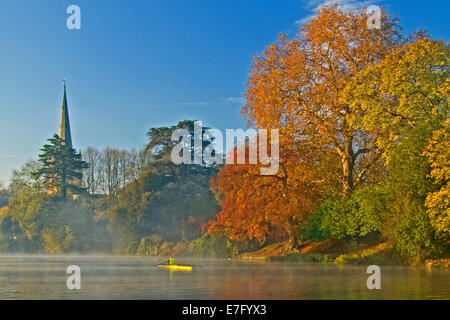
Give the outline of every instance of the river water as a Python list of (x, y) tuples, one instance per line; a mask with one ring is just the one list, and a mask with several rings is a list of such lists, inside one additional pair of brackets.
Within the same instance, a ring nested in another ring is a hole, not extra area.
[[(331, 264), (242, 261), (230, 261), (218, 259), (205, 259), (181, 258), (176, 262), (196, 265), (191, 272), (181, 271), (171, 271), (155, 266), (164, 261), (160, 258), (109, 256), (0, 256), (0, 299), (450, 299), (450, 270), (389, 266), (381, 266), (381, 290), (367, 290), (366, 281), (369, 276), (366, 271), (367, 266), (337, 265)], [(81, 290), (69, 290), (66, 285), (67, 277), (66, 270), (69, 265), (78, 265), (81, 270)]]

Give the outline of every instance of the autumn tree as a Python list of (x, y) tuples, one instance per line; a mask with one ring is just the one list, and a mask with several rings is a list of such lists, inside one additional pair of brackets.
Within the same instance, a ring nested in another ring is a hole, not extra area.
[(427, 195), (426, 204), (430, 217), (434, 225), (439, 232), (446, 235), (447, 238), (450, 238), (450, 121), (448, 118), (444, 123), (442, 128), (435, 131), (426, 148), (425, 154), (429, 159), (431, 166), (431, 175), (438, 184), (437, 190)]
[(312, 146), (320, 145), (329, 149), (336, 154), (340, 162), (342, 192), (347, 195), (366, 177), (369, 170), (379, 158), (374, 142), (375, 138), (373, 132), (362, 130), (357, 124), (361, 116), (351, 105), (340, 98), (346, 86), (360, 70), (379, 60), (398, 45), (399, 39), (395, 21), (389, 19), (386, 13), (382, 16), (381, 30), (367, 28), (367, 15), (363, 12), (347, 12), (335, 5), (321, 9), (309, 23), (300, 29), (295, 39), (289, 40), (285, 35), (281, 35), (277, 42), (268, 47), (260, 56), (255, 57), (248, 82), (249, 87), (246, 93), (247, 103), (240, 112), (248, 118), (249, 125), (254, 125), (259, 128), (280, 128), (285, 141), (293, 147), (301, 141)]
[(392, 51), (382, 60), (369, 66), (358, 74), (352, 81), (348, 83), (341, 100), (349, 105), (360, 114), (360, 129), (378, 133), (376, 143), (388, 163), (390, 159), (390, 155), (394, 153), (399, 140), (408, 135), (409, 132), (420, 125), (428, 123), (438, 129), (449, 116), (448, 98), (450, 91), (450, 49), (444, 42), (429, 39), (419, 34), (416, 38)]
[[(422, 35), (419, 36), (390, 53), (380, 62), (365, 70), (349, 84), (344, 95), (347, 101), (351, 101), (352, 107), (358, 109), (363, 114), (362, 123), (365, 129), (378, 131), (377, 145), (382, 152), (389, 168), (392, 157), (396, 154), (400, 142), (416, 131), (421, 130), (423, 139), (414, 139), (416, 143), (414, 152), (425, 155), (432, 166), (426, 174), (435, 178), (438, 190), (428, 195), (427, 204), (429, 211), (439, 230), (448, 233), (448, 203), (449, 141), (448, 127), (450, 111), (448, 104), (448, 99), (450, 92), (450, 48), (442, 41), (433, 41)], [(425, 148), (422, 142), (429, 140)]]
[[(299, 228), (315, 207), (321, 192), (316, 180), (316, 175), (314, 159), (307, 149), (298, 148), (290, 150), (281, 148), (279, 171), (276, 175), (260, 175), (260, 165), (244, 164), (226, 165), (211, 182), (211, 187), (215, 192), (221, 205), (221, 210), (218, 214), (215, 221), (210, 223), (208, 229), (209, 233), (226, 233), (232, 240), (242, 241), (246, 239), (255, 239), (261, 244), (271, 241), (279, 241), (286, 240), (288, 244), (286, 251), (295, 248)], [(235, 149), (245, 148), (247, 157), (249, 147), (248, 143), (235, 146)], [(238, 152), (234, 152), (235, 157)]]
[(442, 235), (448, 235), (448, 195), (446, 191), (448, 180), (448, 127), (449, 110), (448, 99), (450, 91), (450, 51), (448, 45), (442, 41), (431, 40), (422, 34), (419, 35), (391, 52), (378, 62), (361, 71), (347, 87), (343, 96), (348, 103), (362, 114), (361, 125), (363, 129), (377, 132), (376, 145), (382, 153), (389, 175), (383, 184), (386, 190), (387, 204), (386, 220), (383, 229), (396, 251), (407, 258), (420, 260), (439, 256), (450, 247), (442, 241)]
[(251, 238), (263, 243), (269, 240), (287, 240), (294, 247), (300, 226), (306, 223), (308, 216), (325, 196), (336, 195), (338, 190), (347, 195), (361, 182), (370, 178), (368, 172), (374, 168), (380, 169), (380, 156), (375, 144), (376, 132), (363, 130), (359, 122), (363, 116), (347, 102), (341, 99), (348, 83), (363, 69), (381, 59), (400, 42), (395, 23), (384, 14), (381, 30), (368, 30), (366, 26), (367, 16), (362, 12), (345, 12), (336, 6), (322, 8), (309, 24), (301, 28), (296, 38), (291, 40), (282, 34), (276, 43), (268, 47), (261, 56), (255, 57), (248, 82), (249, 87), (246, 93), (247, 103), (240, 112), (248, 119), (248, 124), (260, 128), (280, 128), (280, 171), (274, 176), (262, 177), (257, 174), (259, 166), (245, 165), (225, 166), (212, 182), (212, 187), (222, 195), (221, 209), (216, 221), (211, 224), (209, 230), (224, 229), (232, 239)]

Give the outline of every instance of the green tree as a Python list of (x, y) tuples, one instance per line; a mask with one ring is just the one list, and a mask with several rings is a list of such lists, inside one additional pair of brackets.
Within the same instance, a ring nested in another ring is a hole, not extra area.
[(52, 138), (48, 139), (50, 143), (43, 146), (41, 150), (43, 153), (39, 155), (39, 160), (42, 164), (42, 168), (38, 170), (39, 175), (43, 175), (46, 181), (47, 189), (50, 193), (55, 192), (60, 196), (62, 200), (66, 200), (67, 196), (67, 192), (72, 192), (74, 195), (85, 191), (85, 189), (79, 186), (82, 178), (82, 170), (87, 168), (88, 164), (80, 158), (82, 154), (78, 153), (55, 134)]
[(172, 148), (176, 143), (171, 140), (172, 132), (177, 129), (186, 129), (193, 138), (194, 121), (185, 120), (172, 127), (154, 128), (150, 129), (148, 135), (150, 139), (146, 149), (150, 159), (137, 179), (131, 182), (121, 189), (110, 206), (108, 214), (111, 226), (120, 237), (122, 249), (134, 251), (144, 238), (154, 235), (159, 236), (162, 241), (190, 241), (201, 235), (201, 226), (214, 217), (219, 209), (213, 194), (209, 187), (209, 179), (218, 172), (215, 167), (204, 164), (193, 165), (189, 164), (174, 164), (171, 160), (170, 155)]
[(18, 170), (13, 170), (11, 179), (9, 187), (9, 192), (11, 197), (18, 196), (23, 190), (27, 189), (31, 189), (36, 192), (40, 193), (45, 191), (45, 181), (38, 171), (42, 168), (41, 162), (34, 160), (29, 160)]
[(327, 238), (342, 239), (347, 239), (363, 237), (371, 233), (380, 233), (382, 226), (386, 205), (384, 190), (379, 186), (370, 185), (358, 188), (351, 195), (327, 198), (320, 205), (312, 214), (309, 218), (309, 224), (305, 227), (300, 229), (300, 234), (306, 240), (312, 239), (323, 240)]
[(429, 216), (426, 211), (425, 200), (428, 194), (437, 190), (437, 185), (430, 176), (431, 168), (423, 152), (433, 132), (438, 126), (438, 121), (424, 120), (416, 125), (408, 134), (400, 139), (396, 147), (390, 154), (390, 160), (388, 164), (390, 175), (384, 183), (385, 193), (387, 197), (387, 213), (382, 232), (387, 238), (398, 254), (406, 260), (413, 262), (431, 258), (437, 258), (450, 249), (440, 237)]
[(8, 204), (9, 192), (8, 190), (3, 187), (3, 184), (0, 180), (0, 209)]

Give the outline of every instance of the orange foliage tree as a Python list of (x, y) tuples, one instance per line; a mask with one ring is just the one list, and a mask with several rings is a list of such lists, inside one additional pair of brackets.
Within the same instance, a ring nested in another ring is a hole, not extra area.
[(341, 191), (345, 194), (349, 193), (366, 178), (370, 170), (380, 157), (375, 145), (376, 133), (362, 130), (359, 124), (362, 116), (341, 98), (344, 89), (360, 70), (378, 61), (390, 51), (397, 47), (401, 40), (396, 27), (396, 21), (383, 14), (380, 30), (367, 28), (367, 16), (363, 11), (353, 12), (346, 12), (335, 5), (324, 8), (306, 25), (300, 29), (296, 37), (290, 41), (284, 34), (259, 56), (255, 57), (249, 78), (246, 95), (247, 103), (240, 112), (248, 119), (249, 125), (261, 128), (280, 128), (287, 148), (294, 148), (300, 141), (311, 146), (322, 146), (334, 152), (339, 162), (341, 179)]
[[(211, 187), (222, 195), (221, 208), (216, 220), (209, 225), (209, 232), (224, 229), (231, 239), (256, 238), (261, 244), (268, 240), (287, 240), (294, 246), (299, 228), (322, 198), (338, 193), (349, 194), (358, 184), (379, 174), (380, 156), (375, 144), (377, 132), (362, 130), (360, 109), (355, 110), (341, 97), (347, 85), (363, 69), (375, 63), (400, 44), (401, 40), (395, 22), (384, 13), (380, 30), (368, 30), (367, 25), (367, 15), (363, 12), (346, 12), (335, 5), (321, 9), (309, 23), (300, 29), (296, 37), (290, 41), (284, 34), (259, 56), (255, 57), (249, 77), (246, 95), (247, 103), (240, 112), (248, 121), (248, 125), (258, 128), (278, 128), (280, 133), (280, 168), (277, 174), (272, 176), (259, 176), (259, 165), (226, 165), (211, 182)], [(376, 174), (369, 174), (374, 167)]]
[[(280, 161), (278, 173), (274, 175), (260, 175), (260, 165), (243, 164), (227, 165), (211, 180), (211, 188), (221, 197), (221, 209), (215, 221), (209, 224), (208, 232), (212, 233), (225, 231), (230, 238), (236, 240), (255, 239), (261, 244), (269, 240), (287, 240), (291, 247), (295, 246), (299, 227), (313, 210), (321, 193), (317, 179), (317, 173), (314, 168), (315, 164), (310, 152), (301, 149), (289, 150), (282, 148), (280, 152)], [(248, 145), (234, 147), (236, 148), (246, 148), (246, 154), (248, 157)]]

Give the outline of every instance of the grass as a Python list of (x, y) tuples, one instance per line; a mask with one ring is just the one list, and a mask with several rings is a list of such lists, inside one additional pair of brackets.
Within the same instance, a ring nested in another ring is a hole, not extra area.
[(387, 243), (383, 243), (373, 246), (351, 253), (347, 253), (339, 255), (335, 260), (335, 263), (346, 264), (399, 264), (399, 261), (396, 260), (391, 253), (391, 250)]
[[(322, 241), (307, 241), (298, 245), (297, 249), (287, 250), (287, 243), (283, 242), (275, 243), (262, 248), (258, 251), (245, 253), (238, 256), (242, 259), (250, 259), (270, 261), (301, 262), (335, 263), (338, 264), (362, 264), (367, 265), (371, 264), (380, 265), (403, 265), (406, 263), (397, 256), (387, 242), (381, 242), (377, 237), (367, 237), (362, 239), (349, 241), (329, 239)], [(450, 257), (437, 260), (430, 260), (420, 263), (428, 268), (434, 268), (439, 267), (446, 268), (450, 268)]]
[(378, 239), (370, 238), (371, 237), (357, 241), (349, 241), (329, 239), (322, 241), (307, 241), (299, 245), (297, 249), (286, 251), (286, 243), (282, 242), (271, 244), (257, 251), (242, 254), (239, 258), (246, 259), (253, 259), (269, 261), (304, 262), (332, 263), (353, 264), (378, 264), (394, 263), (389, 248), (386, 243), (380, 243)]
[(279, 257), (273, 256), (268, 256), (266, 260), (267, 261), (275, 261), (296, 262), (313, 262), (326, 263), (333, 262), (335, 258), (333, 256), (325, 254), (309, 253), (311, 254), (293, 253), (292, 253), (287, 255)]

